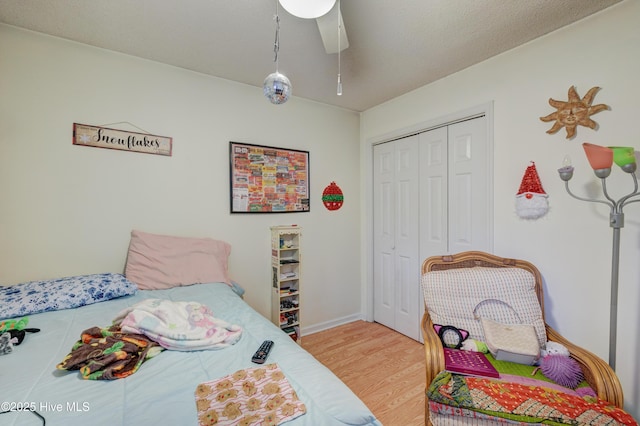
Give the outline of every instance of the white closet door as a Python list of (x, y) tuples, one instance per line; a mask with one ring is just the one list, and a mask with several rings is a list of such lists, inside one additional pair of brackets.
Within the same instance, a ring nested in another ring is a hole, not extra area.
[(419, 256), (419, 138), (418, 135), (396, 141), (396, 221), (396, 237), (395, 258), (396, 278), (395, 325), (394, 329), (414, 339), (419, 339), (420, 332), (419, 323), (415, 318), (419, 318), (419, 306), (416, 302), (419, 298), (420, 261)]
[(491, 206), (492, 200), (489, 179), (488, 149), (486, 138), (486, 117), (480, 117), (420, 133), (420, 258), (423, 260), (430, 256), (472, 250), (491, 251)]
[(447, 253), (449, 237), (448, 220), (448, 200), (449, 196), (448, 185), (448, 161), (449, 155), (447, 126), (425, 132), (420, 134), (420, 243), (420, 258), (423, 260), (432, 255)]
[(373, 176), (374, 204), (373, 209), (374, 231), (373, 243), (374, 247), (373, 259), (374, 269), (374, 320), (391, 328), (395, 328), (395, 301), (394, 294), (395, 272), (394, 259), (395, 235), (395, 146), (392, 142), (373, 146)]
[(374, 320), (417, 340), (421, 340), (419, 328), (424, 305), (420, 289), (421, 264), (427, 257), (470, 250), (492, 251), (492, 195), (489, 145), (487, 141), (486, 118), (482, 116), (420, 133), (416, 135), (374, 146), (373, 151), (373, 228), (373, 262)]
[(413, 136), (374, 147), (374, 234), (374, 320), (415, 339), (419, 339), (419, 322), (415, 321), (419, 314), (419, 306), (416, 302), (419, 297), (419, 289), (416, 284), (419, 280), (419, 201), (418, 183), (419, 177), (419, 151), (418, 136)]
[(448, 252), (455, 253), (470, 250), (490, 251), (492, 226), (490, 210), (492, 205), (491, 189), (489, 185), (490, 172), (488, 162), (488, 153), (486, 137), (486, 117), (481, 117), (448, 126), (449, 156), (449, 204), (448, 227), (449, 231)]

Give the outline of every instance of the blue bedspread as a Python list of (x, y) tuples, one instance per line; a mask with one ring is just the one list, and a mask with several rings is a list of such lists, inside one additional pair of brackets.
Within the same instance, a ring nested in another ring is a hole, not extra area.
[[(249, 359), (264, 339), (274, 340), (275, 344), (269, 356), (268, 363), (277, 363), (307, 408), (307, 413), (286, 424), (293, 426), (380, 425), (368, 408), (332, 373), (275, 326), (247, 305), (227, 284), (213, 283), (153, 291), (139, 291), (134, 295), (67, 310), (46, 312), (30, 316), (29, 326), (40, 328), (42, 332), (28, 336), (11, 354), (0, 357), (0, 401), (12, 404), (3, 408), (34, 407), (45, 419), (48, 426), (94, 425), (197, 425), (197, 414), (194, 393), (197, 385), (255, 365)], [(119, 311), (148, 298), (157, 298), (178, 301), (197, 301), (208, 306), (216, 317), (243, 327), (243, 333), (238, 343), (222, 350), (186, 352), (166, 351), (144, 363), (136, 373), (124, 379), (105, 382), (81, 380), (79, 373), (56, 370), (56, 366), (66, 355), (84, 330), (92, 326), (108, 326)], [(33, 425), (42, 423), (32, 412), (15, 412), (0, 415), (0, 425)]]

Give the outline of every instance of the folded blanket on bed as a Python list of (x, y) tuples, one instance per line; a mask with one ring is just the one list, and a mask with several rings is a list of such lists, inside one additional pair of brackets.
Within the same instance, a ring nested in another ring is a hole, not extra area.
[(146, 360), (156, 355), (163, 350), (158, 344), (143, 335), (122, 332), (119, 327), (113, 326), (109, 328), (92, 327), (83, 332), (80, 340), (76, 342), (68, 355), (56, 367), (61, 370), (79, 370), (83, 379), (96, 380), (110, 380), (123, 378), (135, 373)]
[(583, 397), (570, 393), (566, 393), (555, 388), (510, 382), (494, 379), (457, 375), (445, 371), (440, 373), (432, 382), (427, 392), (429, 400), (448, 406), (471, 410), (497, 417), (531, 423), (597, 425), (637, 425), (636, 421), (626, 412), (604, 401), (589, 396)]
[(269, 364), (264, 366), (240, 370), (230, 375), (211, 381), (199, 384), (195, 392), (199, 425), (224, 424), (236, 424), (249, 426), (268, 425), (277, 425), (294, 419), (306, 413), (306, 406), (298, 398), (295, 392), (277, 364)]
[(197, 302), (180, 302), (158, 299), (147, 299), (135, 305), (120, 312), (113, 322), (118, 325), (126, 332), (143, 334), (157, 342), (166, 349), (184, 351), (221, 349), (234, 344), (240, 339), (242, 328), (215, 317), (209, 308)]

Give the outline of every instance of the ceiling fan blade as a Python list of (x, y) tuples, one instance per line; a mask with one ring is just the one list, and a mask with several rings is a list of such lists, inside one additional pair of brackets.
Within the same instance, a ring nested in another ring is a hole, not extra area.
[(338, 53), (338, 18), (340, 21), (340, 51), (341, 51), (349, 47), (347, 35), (339, 6), (340, 2), (336, 2), (335, 6), (326, 14), (316, 19), (319, 31), (327, 54)]

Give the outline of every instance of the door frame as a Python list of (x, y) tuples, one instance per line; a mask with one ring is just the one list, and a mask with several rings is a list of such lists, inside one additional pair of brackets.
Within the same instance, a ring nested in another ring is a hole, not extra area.
[[(364, 274), (364, 283), (361, 298), (362, 311), (366, 320), (370, 322), (374, 320), (373, 254), (373, 146), (382, 143), (388, 142), (439, 127), (474, 118), (484, 115), (486, 119), (486, 139), (488, 152), (487, 159), (487, 165), (489, 172), (487, 181), (488, 189), (493, 188), (493, 157), (494, 125), (493, 100), (473, 107), (409, 126), (381, 135), (370, 138), (366, 141), (363, 151), (364, 159), (363, 163), (365, 180), (364, 185), (364, 212), (365, 216), (363, 234), (362, 251), (365, 255), (362, 267)], [(488, 202), (491, 207), (490, 216), (493, 217), (493, 191), (488, 191), (490, 198)], [(489, 235), (493, 236), (493, 221), (490, 221)], [(493, 252), (493, 238), (489, 240), (490, 252)]]

